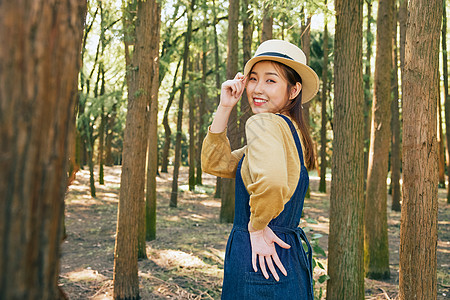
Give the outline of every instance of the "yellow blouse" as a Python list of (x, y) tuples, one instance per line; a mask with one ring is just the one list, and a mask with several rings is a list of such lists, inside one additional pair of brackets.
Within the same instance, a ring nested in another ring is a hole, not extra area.
[[(204, 140), (201, 154), (202, 170), (207, 173), (224, 178), (234, 178), (240, 158), (245, 154), (241, 169), (241, 175), (250, 197), (251, 224), (255, 230), (263, 229), (271, 220), (279, 215), (293, 194), (297, 186), (300, 175), (300, 161), (294, 139), (289, 126), (283, 118), (272, 113), (260, 113), (254, 115), (247, 120), (245, 130), (247, 141), (247, 145), (232, 152), (226, 132), (216, 133), (208, 132)], [(302, 136), (295, 122), (291, 119), (301, 140)]]

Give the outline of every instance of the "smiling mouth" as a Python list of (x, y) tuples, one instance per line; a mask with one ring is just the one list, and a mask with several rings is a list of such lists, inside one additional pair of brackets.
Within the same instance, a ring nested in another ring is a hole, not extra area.
[(255, 104), (263, 104), (269, 101), (267, 100), (256, 98), (253, 99), (253, 100)]

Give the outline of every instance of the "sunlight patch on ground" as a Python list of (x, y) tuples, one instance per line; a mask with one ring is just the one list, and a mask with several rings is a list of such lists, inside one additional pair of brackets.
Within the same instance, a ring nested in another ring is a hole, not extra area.
[(154, 261), (160, 266), (164, 267), (177, 266), (189, 268), (203, 268), (207, 266), (202, 260), (195, 256), (191, 254), (182, 251), (176, 250), (172, 250), (158, 250), (158, 257)]
[(89, 269), (84, 269), (67, 273), (67, 279), (77, 282), (82, 281), (103, 281), (107, 279), (108, 278), (103, 275), (97, 272), (99, 271), (94, 270), (87, 268)]
[(200, 203), (205, 206), (210, 207), (215, 207), (220, 208), (221, 206), (221, 202), (217, 200), (203, 200), (205, 201), (201, 201)]

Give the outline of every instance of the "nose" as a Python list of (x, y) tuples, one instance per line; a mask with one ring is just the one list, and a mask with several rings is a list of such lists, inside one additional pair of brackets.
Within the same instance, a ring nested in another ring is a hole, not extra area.
[(258, 80), (254, 88), (254, 93), (257, 94), (262, 94), (263, 90), (262, 82), (259, 80)]

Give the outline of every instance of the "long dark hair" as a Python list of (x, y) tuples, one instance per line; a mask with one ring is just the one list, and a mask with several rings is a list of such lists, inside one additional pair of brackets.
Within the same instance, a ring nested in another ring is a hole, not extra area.
[[(309, 133), (308, 127), (305, 123), (303, 117), (302, 108), (302, 89), (297, 97), (293, 100), (289, 100), (288, 104), (279, 112), (281, 113), (285, 113), (289, 115), (296, 123), (300, 131), (303, 138), (303, 144), (305, 152), (304, 156), (305, 158), (305, 164), (308, 169), (312, 169), (315, 168), (315, 155), (314, 146), (311, 137)], [(288, 83), (287, 88), (287, 93), (289, 96), (291, 90), (296, 84), (298, 82), (302, 83), (302, 79), (298, 73), (288, 66), (274, 61), (270, 61), (274, 64), (274, 66), (281, 70), (284, 76)]]

